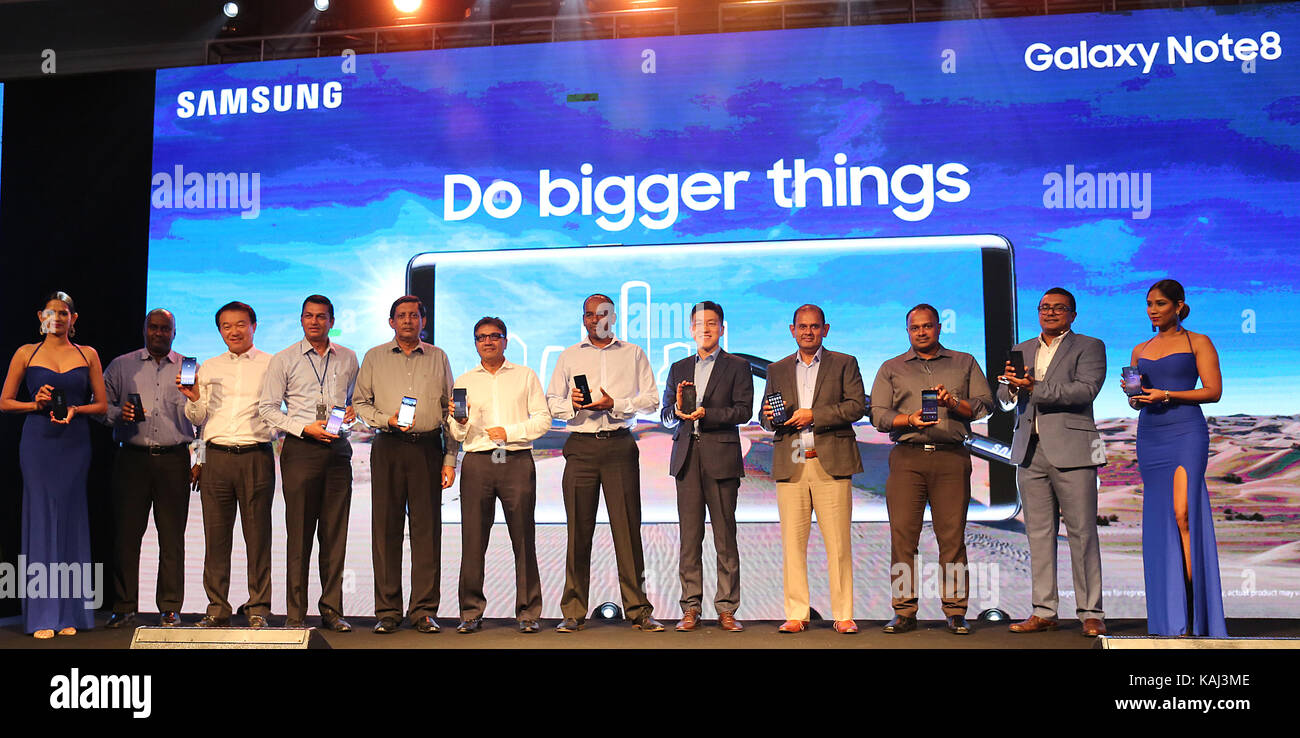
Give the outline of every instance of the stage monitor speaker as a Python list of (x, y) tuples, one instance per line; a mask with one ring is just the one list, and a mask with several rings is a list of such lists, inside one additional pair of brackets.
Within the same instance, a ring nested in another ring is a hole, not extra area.
[(1225, 638), (1154, 636), (1100, 636), (1097, 640), (1097, 646), (1102, 649), (1250, 649), (1300, 649), (1300, 638), (1292, 637), (1249, 637)]
[(329, 649), (330, 645), (315, 628), (252, 628), (234, 627), (214, 628), (141, 626), (134, 631), (130, 649), (209, 649), (266, 650), (270, 649), (289, 650)]

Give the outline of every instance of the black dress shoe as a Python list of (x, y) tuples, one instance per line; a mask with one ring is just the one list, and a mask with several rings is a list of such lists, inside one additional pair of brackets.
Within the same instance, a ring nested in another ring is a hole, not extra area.
[(173, 627), (179, 625), (181, 622), (179, 615), (177, 611), (164, 611), (160, 613), (160, 625), (167, 627)]
[(665, 630), (665, 627), (658, 621), (651, 616), (647, 615), (634, 622), (634, 628), (647, 632), (659, 632)]
[(540, 628), (539, 624), (536, 620), (528, 619), (522, 619), (518, 621), (518, 628), (520, 633), (530, 634), (539, 632)]
[(466, 621), (461, 621), (456, 628), (457, 633), (464, 634), (474, 633), (480, 631), (482, 627), (482, 617)]
[(247, 618), (247, 623), (249, 628), (259, 629), (267, 626), (267, 622), (265, 616), (254, 614), (250, 614)]
[(917, 629), (917, 619), (913, 616), (906, 616), (896, 615), (881, 629), (887, 634), (897, 634), (911, 631)]
[(136, 612), (122, 613), (113, 612), (104, 626), (109, 629), (118, 629), (133, 623), (136, 621)]
[(400, 626), (400, 622), (396, 619), (392, 618), (381, 618), (373, 628), (373, 632), (377, 634), (391, 634), (397, 632)]
[(561, 633), (572, 633), (581, 630), (585, 627), (585, 621), (569, 617), (565, 617), (555, 628), (556, 632)]
[(300, 619), (294, 618), (286, 618), (284, 625), (284, 627), (293, 628), (300, 628), (304, 627), (304, 621)]
[(418, 632), (427, 634), (440, 632), (440, 626), (432, 616), (424, 616), (416, 621), (415, 626)]
[(969, 635), (972, 631), (966, 619), (963, 615), (951, 615), (946, 617), (946, 624), (948, 631), (956, 635)]
[(348, 621), (341, 617), (334, 617), (336, 618), (322, 619), (323, 628), (336, 632), (347, 633), (352, 631), (352, 627)]
[(205, 615), (201, 620), (196, 623), (196, 627), (204, 628), (213, 627), (227, 627), (230, 621), (229, 617), (223, 618), (219, 618), (209, 615)]

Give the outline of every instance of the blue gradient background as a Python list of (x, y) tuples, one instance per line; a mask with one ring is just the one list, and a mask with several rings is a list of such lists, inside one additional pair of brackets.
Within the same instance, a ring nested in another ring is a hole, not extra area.
[[(1222, 401), (1210, 413), (1290, 414), (1300, 412), (1293, 388), (1300, 379), (1300, 341), (1290, 319), (1300, 308), (1296, 242), (1300, 167), (1300, 67), (1290, 46), (1300, 35), (1300, 13), (1294, 5), (1049, 17), (546, 44), (360, 56), (354, 74), (343, 73), (338, 57), (159, 71), (153, 171), (260, 172), (261, 217), (245, 221), (236, 210), (151, 210), (148, 301), (178, 314), (178, 349), (206, 358), (223, 349), (211, 313), (229, 299), (243, 299), (259, 310), (258, 346), (272, 352), (301, 337), (297, 316), (303, 295), (329, 294), (338, 308), (338, 341), (360, 351), (389, 338), (387, 306), (403, 290), (406, 261), (425, 251), (816, 238), (998, 233), (1014, 243), (1021, 337), (1038, 332), (1032, 307), (1046, 287), (1064, 285), (1079, 297), (1078, 331), (1104, 339), (1116, 378), (1132, 347), (1150, 336), (1144, 309), (1145, 289), (1168, 275), (1187, 285), (1192, 329), (1208, 333), (1219, 347), (1226, 382)], [(591, 216), (537, 217), (537, 171), (575, 179), (585, 161), (601, 176), (750, 169), (733, 211), (683, 212), (669, 230), (602, 231)], [(780, 157), (827, 168), (841, 151), (852, 165), (966, 164), (972, 194), (959, 204), (937, 201), (930, 217), (915, 224), (897, 219), (888, 206), (778, 208), (763, 173)], [(344, 100), (338, 109), (179, 119), (175, 114), (177, 92), (272, 83), (341, 80)], [(1043, 176), (1071, 164), (1079, 170), (1152, 173), (1154, 202), (1149, 220), (1131, 220), (1128, 210), (1051, 210), (1043, 208)], [(1078, 44), (1162, 42), (1156, 67), (1032, 72), (1023, 63), (1025, 46)], [(1257, 38), (1269, 29), (1281, 34), (1283, 54), (1246, 75), (1238, 62), (1164, 66), (1166, 36)], [(443, 222), (443, 177), (450, 172), (516, 182), (527, 200), (514, 218)], [(918, 269), (908, 293), (946, 309), (944, 293)], [(1098, 399), (1098, 416), (1131, 416), (1117, 385)], [(619, 277), (596, 272), (589, 284), (563, 287), (565, 294), (615, 290)], [(487, 294), (471, 312), (521, 316), (530, 306), (500, 304)], [(891, 356), (907, 346), (901, 315), (883, 353)], [(811, 286), (789, 293), (790, 306), (819, 297)], [(656, 74), (641, 73), (643, 49), (656, 52)], [(944, 49), (956, 51), (956, 74), (940, 71)], [(865, 293), (887, 275), (857, 274)], [(1247, 309), (1256, 313), (1256, 333), (1242, 331)], [(598, 93), (598, 102), (566, 102), (576, 93)], [(698, 299), (712, 297), (713, 284), (699, 284)], [(831, 313), (838, 332), (854, 330)]]

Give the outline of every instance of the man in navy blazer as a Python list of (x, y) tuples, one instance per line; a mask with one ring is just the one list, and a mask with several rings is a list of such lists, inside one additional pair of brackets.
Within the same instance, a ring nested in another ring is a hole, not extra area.
[[(703, 577), (702, 554), (706, 507), (711, 521), (717, 557), (717, 589), (714, 600), (720, 628), (731, 632), (744, 630), (734, 616), (739, 604), (740, 575), (735, 517), (740, 479), (744, 474), (738, 425), (749, 422), (753, 411), (753, 384), (748, 361), (723, 351), (718, 343), (725, 330), (723, 307), (712, 301), (697, 303), (691, 310), (691, 330), (698, 352), (671, 365), (660, 412), (664, 426), (674, 430), (669, 472), (676, 480), (680, 529), (680, 553), (681, 607), (684, 615), (675, 630), (686, 632), (697, 629), (702, 615)], [(682, 412), (682, 389), (693, 386), (697, 396), (697, 406), (691, 413)]]
[(1058, 629), (1057, 540), (1060, 519), (1064, 519), (1068, 534), (1077, 612), (1083, 636), (1105, 635), (1099, 543), (1096, 521), (1098, 503), (1097, 468), (1106, 463), (1105, 449), (1094, 422), (1092, 405), (1101, 388), (1107, 371), (1103, 341), (1070, 331), (1076, 315), (1075, 298), (1067, 290), (1058, 287), (1047, 290), (1037, 308), (1042, 334), (1013, 347), (1023, 353), (1025, 367), (1014, 367), (1008, 360), (997, 394), (1003, 408), (1017, 413), (1010, 461), (1018, 466), (1017, 477), (1031, 557), (1033, 611), (1028, 619), (1010, 625), (1011, 632), (1022, 633)]

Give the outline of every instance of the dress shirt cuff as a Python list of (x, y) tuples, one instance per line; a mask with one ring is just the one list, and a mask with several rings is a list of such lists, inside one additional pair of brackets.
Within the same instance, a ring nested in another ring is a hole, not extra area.
[(292, 434), (301, 438), (305, 438), (304, 432), (305, 428), (308, 424), (294, 420), (290, 420), (286, 425), (287, 431)]
[(527, 428), (526, 423), (517, 423), (504, 426), (506, 433), (506, 439), (507, 443), (514, 442), (519, 442), (524, 440), (527, 434)]
[(455, 468), (457, 465), (457, 454), (446, 454), (443, 461), (443, 466), (449, 466)]

